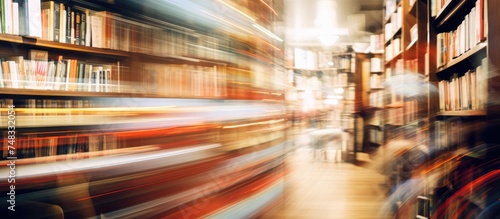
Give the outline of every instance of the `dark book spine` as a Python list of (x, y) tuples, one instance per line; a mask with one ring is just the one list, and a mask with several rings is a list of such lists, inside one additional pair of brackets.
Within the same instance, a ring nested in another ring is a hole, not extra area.
[(73, 44), (80, 45), (80, 40), (81, 18), (81, 12), (77, 10), (74, 10), (74, 40)]
[(28, 20), (28, 16), (27, 9), (28, 11), (26, 0), (16, 0), (17, 4), (18, 2), (19, 24), (19, 35), (23, 36), (28, 34), (28, 25), (29, 27)]
[(66, 12), (66, 43), (71, 43), (71, 30), (72, 22), (71, 24), (72, 18), (72, 10), (71, 6), (67, 5), (65, 6)]
[(98, 71), (92, 71), (91, 74), (91, 84), (92, 88), (91, 91), (96, 91), (96, 89), (94, 89), (98, 86), (97, 83), (97, 79)]
[(60, 13), (61, 13), (59, 4), (55, 3), (54, 6), (54, 12), (53, 17), (54, 19), (53, 24), (54, 28), (53, 32), (54, 34), (53, 38), (55, 42), (59, 42), (60, 40), (60, 18)]
[(81, 12), (80, 33), (80, 45), (86, 45), (86, 32), (88, 31), (86, 27), (87, 27), (87, 16), (85, 12)]
[(84, 79), (85, 63), (81, 62), (78, 62), (78, 72), (77, 76), (78, 74), (77, 82), (78, 86), (77, 86), (79, 91), (81, 91), (83, 88)]

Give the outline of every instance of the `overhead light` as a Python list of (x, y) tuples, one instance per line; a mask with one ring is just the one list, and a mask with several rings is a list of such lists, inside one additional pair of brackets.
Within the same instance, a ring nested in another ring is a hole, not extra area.
[(325, 46), (330, 46), (334, 45), (339, 38), (339, 36), (338, 35), (328, 34), (326, 35), (321, 35), (318, 37), (321, 43)]

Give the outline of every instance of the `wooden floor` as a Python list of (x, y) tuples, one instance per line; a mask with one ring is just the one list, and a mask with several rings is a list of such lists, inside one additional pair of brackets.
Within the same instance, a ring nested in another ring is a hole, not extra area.
[[(367, 168), (352, 164), (334, 161), (332, 156), (328, 156), (329, 160), (313, 158), (313, 151), (306, 145), (300, 146), (292, 153), (287, 157), (287, 164), (291, 171), (285, 180), (287, 184), (284, 199), (281, 204), (267, 212), (262, 218), (287, 218), (320, 219), (324, 218), (333, 219), (361, 219), (388, 218), (380, 213), (384, 202), (384, 191), (381, 186), (384, 181), (384, 177)], [(334, 155), (333, 151), (329, 151), (328, 155)]]

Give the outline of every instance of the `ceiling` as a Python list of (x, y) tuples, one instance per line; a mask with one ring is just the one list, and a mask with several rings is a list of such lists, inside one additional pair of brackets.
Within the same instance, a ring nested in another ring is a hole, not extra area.
[(344, 47), (347, 45), (366, 44), (369, 40), (369, 35), (376, 33), (380, 33), (382, 28), (382, 18), (383, 0), (285, 0), (285, 16), (286, 36), (287, 44), (291, 46), (304, 47), (312, 47), (325, 46), (325, 43), (320, 40), (321, 37), (328, 39), (338, 36), (338, 39), (334, 45), (330, 45), (327, 47)]

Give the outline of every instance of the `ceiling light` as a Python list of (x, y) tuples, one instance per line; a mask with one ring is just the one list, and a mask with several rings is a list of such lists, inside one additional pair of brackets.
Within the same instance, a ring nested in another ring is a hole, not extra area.
[(338, 35), (334, 35), (330, 34), (328, 35), (321, 35), (318, 37), (321, 43), (325, 46), (330, 46), (334, 45), (339, 38), (339, 36)]

